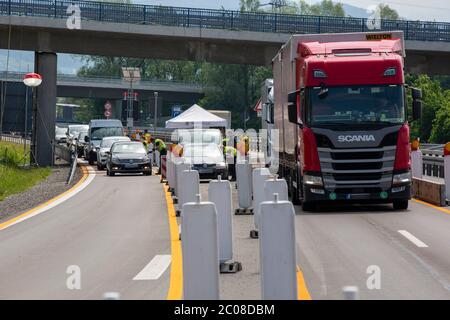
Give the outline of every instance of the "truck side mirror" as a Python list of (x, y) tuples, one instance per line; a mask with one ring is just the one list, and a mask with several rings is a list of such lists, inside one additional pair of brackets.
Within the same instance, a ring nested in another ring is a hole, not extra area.
[(415, 88), (411, 88), (412, 92), (412, 96), (413, 100), (418, 100), (422, 98), (422, 93), (421, 89)]
[(422, 101), (420, 100), (413, 100), (412, 105), (412, 116), (413, 120), (417, 120), (421, 118), (422, 108)]
[(413, 97), (412, 106), (412, 119), (413, 121), (418, 119), (421, 117), (422, 109), (422, 101), (420, 100), (422, 97), (422, 93), (421, 89), (415, 88), (411, 88), (412, 92), (412, 99)]
[(299, 94), (299, 91), (293, 91), (295, 92), (290, 92), (288, 95), (288, 118), (289, 122), (294, 123), (301, 126), (304, 123), (300, 122), (299, 123), (297, 108), (297, 98)]

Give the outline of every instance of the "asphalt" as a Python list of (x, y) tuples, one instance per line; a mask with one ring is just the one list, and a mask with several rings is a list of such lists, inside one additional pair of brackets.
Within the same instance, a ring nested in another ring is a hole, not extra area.
[[(22, 222), (0, 231), (0, 299), (102, 299), (105, 292), (118, 292), (121, 299), (166, 299), (169, 283), (169, 268), (156, 280), (132, 280), (156, 255), (170, 255), (170, 238), (165, 198), (158, 176), (123, 176), (107, 177), (104, 172), (93, 171), (95, 178), (89, 185), (75, 196), (47, 211)], [(81, 289), (69, 289), (66, 282), (74, 278), (74, 274), (68, 274), (71, 265), (79, 267)]]
[[(132, 280), (156, 255), (169, 255), (171, 244), (165, 196), (158, 176), (125, 176), (107, 177), (104, 172), (94, 171), (95, 178), (89, 185), (75, 196), (46, 212), (0, 231), (0, 299), (102, 299), (104, 292), (119, 292), (121, 299), (165, 299), (169, 289), (170, 266), (156, 280)], [(394, 211), (390, 205), (327, 206), (314, 213), (303, 212), (297, 205), (295, 218), (297, 261), (312, 299), (343, 299), (342, 288), (349, 285), (358, 287), (360, 299), (450, 299), (450, 214), (412, 200), (407, 211)], [(248, 237), (253, 227), (253, 216), (233, 216), (234, 259), (242, 263), (243, 270), (235, 274), (220, 274), (220, 294), (222, 299), (260, 299), (259, 241)], [(69, 290), (66, 283), (70, 275), (66, 273), (68, 266), (79, 266), (81, 273), (81, 290)], [(374, 267), (380, 271), (380, 288), (369, 288), (367, 284), (373, 274), (367, 272)], [(203, 200), (207, 199), (207, 182), (200, 185)], [(233, 200), (236, 208), (237, 194), (233, 182)], [(415, 237), (408, 239), (399, 230)]]

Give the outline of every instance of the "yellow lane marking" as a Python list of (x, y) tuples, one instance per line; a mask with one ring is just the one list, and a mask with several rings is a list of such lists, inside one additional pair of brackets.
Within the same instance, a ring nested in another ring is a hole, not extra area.
[(446, 209), (442, 207), (436, 206), (427, 202), (425, 202), (421, 200), (415, 199), (411, 199), (414, 201), (421, 204), (434, 208), (445, 213), (450, 214), (450, 210)]
[(170, 280), (169, 289), (167, 297), (167, 300), (182, 300), (182, 286), (183, 282), (182, 267), (182, 257), (181, 242), (179, 239), (179, 234), (178, 227), (175, 210), (173, 204), (172, 198), (167, 186), (164, 186), (164, 190), (166, 199), (169, 222), (171, 243), (171, 252), (172, 258), (170, 276)]
[(49, 205), (54, 202), (68, 194), (72, 192), (76, 189), (86, 180), (89, 175), (88, 170), (84, 167), (86, 166), (81, 166), (82, 172), (83, 170), (83, 175), (81, 179), (71, 188), (63, 193), (31, 209), (20, 215), (13, 218), (2, 223), (0, 223), (0, 230), (1, 230), (16, 222), (16, 221), (24, 218), (30, 215), (31, 215), (42, 208)]
[(303, 274), (299, 266), (297, 266), (297, 282), (298, 300), (312, 300), (304, 279)]

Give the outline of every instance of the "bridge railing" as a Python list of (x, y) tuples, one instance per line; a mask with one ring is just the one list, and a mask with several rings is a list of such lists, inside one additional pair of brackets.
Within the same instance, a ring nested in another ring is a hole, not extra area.
[[(0, 0), (0, 15), (44, 17), (65, 19), (69, 16), (66, 11), (69, 6), (73, 4), (80, 6), (81, 19), (105, 22), (186, 27), (192, 27), (212, 29), (242, 30), (249, 31), (279, 33), (324, 33), (374, 31), (368, 28), (368, 18), (336, 17), (305, 15), (282, 14), (255, 12), (245, 12), (225, 10), (202, 9), (148, 5), (120, 4), (103, 2), (68, 0)], [(450, 23), (429, 21), (387, 20), (380, 20), (380, 30), (384, 31), (395, 30), (403, 30), (406, 40), (433, 41), (439, 41), (450, 42)]]
[(443, 145), (435, 144), (423, 144), (421, 149), (423, 157), (422, 159), (423, 173), (425, 176), (429, 176), (439, 178), (444, 178), (444, 164)]

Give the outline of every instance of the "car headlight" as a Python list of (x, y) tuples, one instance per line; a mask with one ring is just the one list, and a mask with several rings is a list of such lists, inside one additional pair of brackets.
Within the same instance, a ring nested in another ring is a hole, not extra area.
[(148, 156), (144, 156), (141, 160), (141, 161), (146, 162), (150, 161), (150, 158)]
[(393, 185), (406, 184), (411, 183), (412, 179), (411, 172), (404, 172), (406, 173), (397, 174), (393, 176), (393, 180), (392, 183)]
[(323, 184), (322, 177), (318, 176), (308, 175), (304, 175), (303, 180), (304, 180), (304, 184), (311, 186), (323, 186)]
[(117, 156), (112, 156), (111, 160), (114, 162), (117, 162), (119, 160)]
[(220, 162), (216, 164), (216, 167), (221, 168), (225, 168), (226, 166), (225, 162)]

